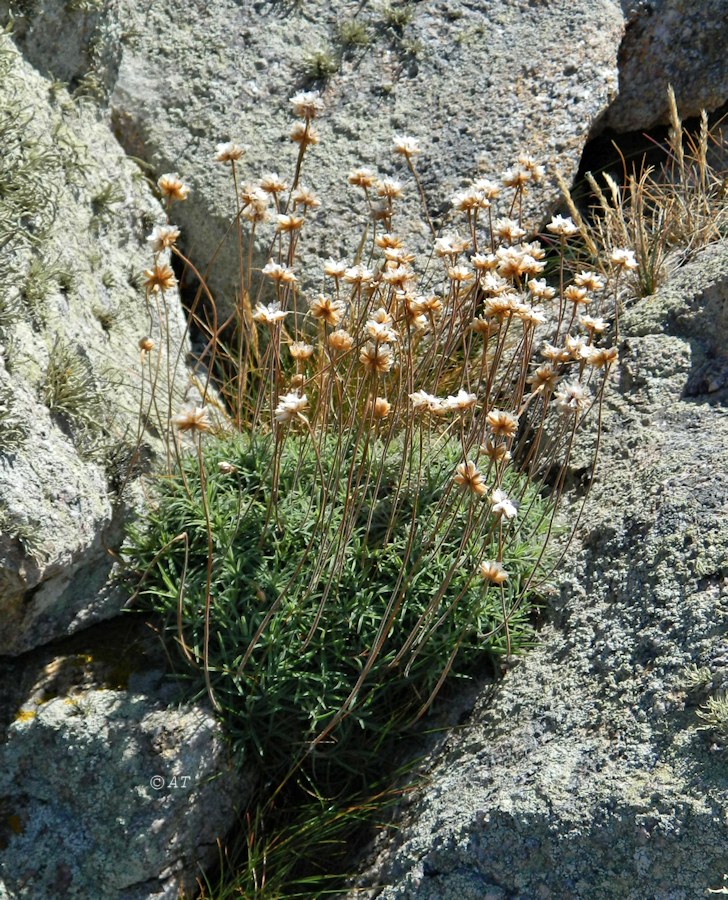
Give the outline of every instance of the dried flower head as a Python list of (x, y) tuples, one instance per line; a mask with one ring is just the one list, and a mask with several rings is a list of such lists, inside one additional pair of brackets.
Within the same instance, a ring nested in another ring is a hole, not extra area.
[(360, 361), (367, 372), (372, 375), (379, 376), (387, 374), (391, 369), (393, 362), (392, 350), (388, 345), (376, 343), (368, 342), (360, 352)]
[(487, 581), (498, 586), (502, 585), (509, 577), (507, 572), (500, 562), (494, 561), (484, 561), (480, 564), (479, 571), (480, 575)]
[(603, 289), (605, 285), (604, 279), (596, 273), (587, 271), (583, 271), (574, 275), (574, 284), (587, 290), (593, 292), (597, 292)]
[(528, 379), (528, 383), (531, 385), (534, 392), (552, 392), (560, 380), (558, 373), (551, 364), (548, 363), (538, 367)]
[(317, 298), (309, 302), (309, 310), (314, 318), (320, 319), (330, 326), (335, 327), (341, 321), (344, 311), (344, 305), (341, 301), (332, 299), (320, 293)]
[(596, 334), (602, 333), (608, 329), (608, 324), (603, 318), (595, 318), (588, 315), (583, 315), (579, 317), (579, 322), (589, 333)]
[(503, 517), (508, 520), (514, 519), (517, 515), (517, 507), (502, 490), (497, 489), (492, 492), (490, 499), (492, 512), (499, 517)]
[(558, 407), (561, 412), (568, 415), (577, 414), (589, 404), (589, 396), (584, 386), (581, 383), (574, 381), (564, 383), (554, 395)]
[(338, 279), (343, 277), (347, 268), (347, 263), (340, 260), (334, 260), (333, 258), (329, 258), (324, 262), (323, 270), (325, 275)]
[(304, 209), (316, 209), (321, 206), (321, 202), (316, 195), (310, 188), (300, 185), (292, 193), (292, 200), (294, 208), (301, 205)]
[(163, 175), (156, 181), (160, 191), (170, 202), (175, 201), (183, 201), (187, 199), (190, 189), (181, 179), (177, 173), (168, 173)]
[(498, 263), (498, 257), (491, 253), (487, 254), (478, 253), (473, 255), (470, 261), (474, 268), (479, 271), (493, 273), (497, 267)]
[(156, 262), (151, 270), (145, 270), (144, 275), (146, 289), (151, 292), (163, 292), (174, 288), (177, 284), (176, 278), (171, 267), (165, 263)]
[(474, 393), (470, 393), (461, 388), (456, 395), (451, 395), (441, 402), (444, 407), (448, 410), (462, 413), (476, 406), (477, 401), (477, 397)]
[(234, 142), (226, 142), (216, 144), (216, 153), (214, 159), (216, 162), (225, 163), (237, 161), (244, 155), (244, 148), (240, 145)]
[(278, 214), (276, 217), (277, 221), (276, 230), (283, 233), (290, 232), (300, 229), (303, 224), (304, 220), (303, 216), (298, 216), (290, 214)]
[(403, 240), (392, 233), (386, 232), (376, 236), (374, 242), (376, 246), (385, 250), (393, 250), (403, 248)]
[(458, 236), (444, 236), (436, 239), (434, 243), (434, 248), (435, 254), (439, 257), (449, 256), (454, 258), (467, 249), (470, 245), (470, 240), (463, 239)]
[(566, 335), (565, 340), (565, 347), (572, 359), (577, 360), (582, 358), (583, 351), (586, 346), (586, 340), (580, 335), (578, 336)]
[(150, 352), (154, 349), (155, 343), (153, 339), (149, 336), (145, 336), (139, 340), (138, 346), (140, 350), (144, 353)]
[(315, 145), (319, 143), (320, 139), (319, 135), (315, 128), (307, 121), (306, 123), (296, 122), (292, 127), (290, 133), (290, 138), (294, 143), (298, 143), (304, 148), (309, 145)]
[(240, 470), (237, 466), (227, 461), (220, 461), (218, 464), (218, 470), (220, 474), (227, 475), (231, 475), (236, 473)]
[(492, 200), (496, 198), (501, 193), (501, 185), (490, 179), (484, 178), (474, 180), (472, 186), (473, 188), (484, 195), (487, 199)]
[(512, 455), (505, 443), (488, 440), (481, 448), (491, 461), (497, 464), (503, 464), (508, 462), (512, 459)]
[(189, 407), (174, 417), (172, 421), (177, 430), (181, 432), (191, 431), (196, 432), (206, 432), (210, 430), (211, 424), (209, 420), (208, 411), (206, 407)]
[(275, 172), (263, 174), (260, 180), (259, 185), (261, 190), (268, 194), (272, 194), (273, 195), (283, 193), (288, 189), (288, 184)]
[(513, 244), (525, 237), (527, 232), (516, 221), (509, 218), (502, 218), (496, 220), (493, 224), (493, 231), (499, 240)]
[(516, 435), (519, 425), (519, 417), (506, 411), (492, 410), (487, 415), (486, 421), (492, 432), (495, 436), (511, 438)]
[(273, 325), (283, 320), (288, 315), (287, 311), (281, 310), (280, 303), (274, 302), (266, 305), (259, 303), (254, 310), (252, 316), (254, 321), (269, 325)]
[(581, 356), (589, 366), (600, 369), (608, 368), (616, 362), (618, 358), (618, 351), (616, 347), (604, 348), (599, 348), (592, 346), (585, 346), (582, 350)]
[(376, 182), (377, 192), (378, 196), (391, 200), (403, 197), (404, 191), (402, 183), (395, 179), (389, 177), (385, 177)]
[(545, 341), (539, 354), (550, 363), (560, 363), (569, 361), (571, 359), (571, 355), (568, 349), (556, 347), (549, 342)]
[(476, 464), (469, 460), (458, 465), (454, 477), (454, 482), (462, 488), (469, 491), (477, 496), (482, 496), (488, 491), (482, 475), (478, 470)]
[(523, 188), (531, 181), (531, 175), (529, 171), (523, 168), (517, 167), (507, 169), (503, 176), (503, 183), (506, 187)]
[(348, 182), (353, 185), (360, 187), (365, 190), (372, 188), (377, 183), (377, 177), (374, 171), (366, 167), (351, 170), (348, 175)]
[(387, 417), (391, 410), (391, 403), (385, 398), (378, 397), (368, 403), (368, 408), (370, 413), (374, 419), (381, 420)]
[(638, 269), (638, 263), (634, 251), (627, 249), (614, 249), (609, 257), (612, 264), (616, 269), (628, 271)]
[(570, 217), (564, 217), (557, 215), (552, 218), (551, 222), (546, 225), (546, 229), (550, 232), (564, 238), (572, 237), (578, 233), (578, 228)]
[(330, 333), (328, 337), (328, 346), (334, 351), (340, 353), (346, 352), (352, 348), (354, 344), (354, 338), (349, 332), (343, 329), (339, 329)]
[(292, 97), (290, 101), (292, 109), (294, 115), (307, 121), (316, 118), (319, 113), (323, 110), (324, 105), (319, 92), (315, 91), (300, 92)]
[(450, 266), (447, 269), (447, 274), (450, 280), (456, 283), (465, 283), (473, 280), (475, 276), (466, 266), (460, 265)]
[(547, 285), (546, 281), (543, 279), (531, 279), (528, 283), (528, 291), (535, 300), (547, 301), (551, 300), (555, 297), (556, 293), (555, 289)]
[(588, 305), (592, 299), (587, 292), (586, 288), (572, 284), (565, 288), (564, 293), (564, 299), (577, 305)]
[(296, 419), (302, 416), (303, 411), (308, 407), (308, 400), (305, 394), (300, 396), (295, 392), (290, 392), (279, 398), (279, 402), (275, 409), (274, 414), (275, 421), (280, 424), (287, 424)]
[(301, 341), (294, 341), (289, 346), (289, 351), (292, 358), (297, 361), (304, 361), (308, 359), (313, 355), (314, 347), (311, 345)]
[(160, 253), (170, 248), (174, 245), (180, 234), (179, 228), (171, 225), (158, 225), (153, 228), (151, 233), (146, 239), (151, 245), (154, 253)]
[(285, 267), (271, 259), (262, 269), (261, 272), (273, 281), (281, 283), (290, 284), (296, 283), (297, 279), (292, 269)]
[(398, 136), (393, 139), (393, 150), (395, 154), (401, 155), (408, 159), (421, 153), (418, 140), (410, 136)]
[(374, 276), (374, 271), (361, 264), (357, 264), (357, 265), (347, 268), (344, 274), (344, 281), (351, 284), (362, 284), (370, 282)]
[(423, 390), (419, 390), (409, 395), (413, 405), (413, 410), (419, 412), (428, 412), (435, 415), (441, 415), (446, 411), (443, 400)]
[(500, 329), (500, 323), (497, 321), (492, 321), (483, 317), (479, 317), (473, 320), (472, 327), (473, 331), (485, 339), (497, 334)]

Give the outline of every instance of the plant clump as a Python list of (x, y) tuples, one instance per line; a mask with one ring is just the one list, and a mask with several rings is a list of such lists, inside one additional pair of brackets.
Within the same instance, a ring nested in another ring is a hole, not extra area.
[[(133, 532), (129, 552), (137, 578), (135, 597), (165, 617), (166, 632), (179, 650), (189, 674), (223, 718), (237, 749), (246, 759), (259, 759), (268, 784), (295, 775), (324, 795), (338, 794), (345, 783), (371, 780), (391, 737), (427, 711), (449, 676), (466, 676), (489, 660), (510, 659), (531, 642), (533, 605), (554, 566), (550, 547), (573, 444), (587, 419), (597, 420), (617, 349), (608, 339), (633, 257), (614, 253), (602, 271), (569, 268), (570, 248), (580, 231), (572, 219), (556, 216), (541, 236), (528, 234), (521, 221), (522, 198), (545, 177), (543, 166), (526, 154), (501, 178), (479, 178), (452, 197), (451, 230), (436, 232), (417, 166), (424, 151), (412, 135), (395, 136), (392, 152), (402, 171), (388, 176), (362, 165), (348, 172), (348, 186), (361, 205), (366, 227), (355, 259), (326, 259), (319, 291), (303, 287), (299, 259), (306, 226), (325, 200), (303, 181), (304, 160), (321, 140), (316, 121), (325, 110), (319, 93), (303, 92), (292, 98), (293, 176), (288, 180), (273, 172), (245, 181), (240, 144), (218, 144), (215, 161), (230, 167), (240, 279), (237, 310), (223, 323), (203, 277), (190, 311), (207, 344), (201, 359), (210, 374), (198, 405), (168, 415), (174, 464), (159, 486), (152, 509)], [(149, 303), (160, 303), (175, 283), (171, 257), (199, 274), (178, 246), (179, 231), (170, 223), (149, 235), (154, 261), (145, 275)], [(425, 262), (409, 247), (400, 201), (412, 187), (431, 237), (431, 259)], [(169, 210), (188, 193), (176, 174), (159, 180)], [(259, 271), (252, 268), (253, 246), (262, 239), (270, 243), (269, 260)], [(159, 349), (141, 340), (142, 358), (151, 379)], [(545, 279), (547, 250), (558, 257), (556, 278)]]

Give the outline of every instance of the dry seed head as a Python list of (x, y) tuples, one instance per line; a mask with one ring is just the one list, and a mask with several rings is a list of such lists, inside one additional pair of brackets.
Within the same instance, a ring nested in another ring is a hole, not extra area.
[(316, 209), (321, 206), (321, 202), (312, 190), (304, 186), (299, 186), (293, 191), (292, 195), (293, 207), (301, 206), (305, 209)]
[(376, 236), (375, 241), (375, 245), (385, 250), (396, 250), (401, 248), (404, 246), (402, 239), (390, 233), (385, 232), (385, 233)]
[(390, 325), (380, 323), (370, 319), (366, 324), (367, 333), (376, 343), (393, 343), (397, 341), (398, 337), (396, 333)]
[(415, 256), (401, 247), (384, 248), (384, 254), (388, 267), (392, 268), (402, 264), (408, 264), (414, 261)]
[(491, 461), (497, 464), (502, 464), (510, 462), (512, 456), (505, 443), (498, 443), (488, 440), (481, 448)]
[(514, 316), (520, 319), (524, 325), (537, 326), (543, 324), (547, 321), (547, 317), (542, 307), (538, 306), (532, 306), (526, 303), (520, 303), (514, 312)]
[(287, 424), (299, 417), (308, 406), (308, 400), (305, 394), (300, 396), (295, 392), (290, 392), (279, 398), (279, 402), (274, 412), (275, 421), (280, 424)]
[(509, 281), (491, 270), (480, 277), (479, 284), (484, 293), (493, 296), (503, 294), (512, 290), (512, 286)]
[(509, 412), (497, 410), (491, 410), (487, 416), (486, 421), (494, 436), (510, 438), (515, 436), (517, 432), (519, 424), (519, 420), (517, 416)]
[(474, 180), (472, 187), (480, 193), (487, 199), (492, 200), (496, 198), (501, 192), (501, 187), (498, 183), (487, 178), (483, 178)]
[(520, 247), (499, 247), (496, 252), (498, 263), (497, 272), (504, 277), (512, 279), (519, 279), (525, 275), (532, 275), (539, 274), (545, 267), (544, 263), (536, 260)]
[(276, 230), (283, 233), (291, 232), (300, 229), (305, 219), (301, 216), (285, 214), (278, 214), (276, 217), (277, 221)]
[(484, 316), (487, 318), (493, 318), (502, 323), (504, 319), (511, 317), (520, 302), (515, 294), (503, 294), (499, 296), (487, 299), (484, 305)]
[(177, 430), (181, 432), (191, 431), (196, 432), (206, 432), (210, 430), (211, 425), (206, 407), (189, 407), (174, 417), (172, 421)]
[(183, 201), (187, 199), (190, 189), (181, 179), (177, 173), (168, 173), (162, 175), (158, 180), (157, 184), (162, 195), (170, 201)]
[(377, 193), (379, 197), (391, 199), (389, 200), (403, 198), (403, 186), (401, 182), (393, 178), (385, 177), (376, 182)]
[(407, 266), (403, 265), (399, 265), (394, 268), (389, 268), (384, 271), (382, 275), (382, 280), (387, 284), (391, 285), (397, 289), (404, 290), (410, 282), (416, 281), (417, 277), (415, 273)]
[(500, 329), (500, 323), (496, 321), (490, 321), (482, 317), (474, 319), (472, 326), (473, 331), (481, 336), (485, 339), (497, 334)]
[(435, 254), (439, 257), (446, 257), (444, 256), (456, 257), (470, 247), (470, 241), (456, 236), (445, 236), (437, 238), (434, 243), (434, 248)]
[(450, 280), (457, 283), (465, 283), (473, 280), (475, 276), (468, 268), (462, 265), (457, 265), (455, 266), (451, 266), (447, 268), (447, 274)]
[(280, 309), (280, 303), (274, 302), (266, 305), (259, 303), (254, 310), (252, 316), (254, 321), (270, 326), (282, 321), (289, 313)]
[(226, 142), (216, 144), (216, 153), (214, 159), (216, 162), (225, 163), (239, 160), (244, 154), (244, 148), (240, 145), (234, 142)]
[(435, 415), (442, 415), (446, 410), (444, 406), (444, 401), (434, 395), (428, 393), (423, 390), (419, 390), (409, 395), (413, 405), (413, 410), (417, 412), (428, 412)]
[(543, 279), (531, 279), (528, 283), (528, 291), (535, 300), (547, 301), (551, 300), (555, 297), (556, 293), (555, 289), (547, 285), (546, 281)]
[(308, 121), (315, 118), (323, 110), (324, 104), (318, 91), (311, 91), (309, 92), (299, 92), (290, 99), (293, 114)]
[(375, 401), (370, 401), (368, 405), (369, 410), (374, 419), (380, 420), (386, 418), (389, 414), (391, 410), (391, 403), (385, 398), (378, 397), (373, 400)]
[(346, 262), (329, 258), (324, 262), (323, 270), (325, 275), (338, 279), (344, 276), (347, 266)]
[(347, 268), (344, 274), (344, 281), (351, 284), (362, 284), (370, 282), (374, 276), (374, 271), (361, 264), (357, 264), (357, 265)]
[(154, 348), (155, 344), (153, 339), (149, 336), (145, 336), (139, 340), (139, 349), (144, 353), (151, 352)]
[(303, 386), (306, 380), (303, 374), (298, 373), (292, 376), (289, 383), (292, 391), (296, 391), (300, 390)]
[(538, 367), (528, 379), (528, 383), (531, 385), (534, 392), (552, 392), (555, 388), (559, 381), (559, 375), (552, 365), (548, 363)]
[(393, 362), (392, 349), (385, 344), (376, 344), (371, 342), (367, 342), (360, 352), (360, 361), (367, 372), (372, 375), (379, 376), (387, 374), (391, 369)]
[(393, 153), (401, 155), (408, 159), (421, 153), (418, 140), (410, 136), (398, 136), (393, 139)]
[(480, 192), (471, 187), (471, 188), (458, 192), (450, 200), (452, 207), (458, 211), (467, 212), (479, 209), (487, 209), (490, 205), (490, 201)]
[(588, 305), (592, 299), (588, 294), (586, 288), (573, 284), (564, 289), (564, 299), (577, 305)]
[(567, 335), (565, 338), (565, 347), (572, 359), (577, 360), (583, 358), (583, 351), (587, 345), (585, 339), (581, 336), (577, 336)]
[(572, 237), (577, 234), (579, 230), (570, 217), (564, 217), (557, 215), (552, 218), (551, 222), (546, 225), (546, 229), (550, 232), (560, 237), (567, 238)]
[(603, 289), (605, 285), (604, 278), (593, 272), (582, 271), (574, 276), (574, 284), (591, 292), (597, 292)]
[(273, 195), (285, 192), (288, 188), (288, 184), (276, 173), (272, 172), (273, 173), (267, 173), (261, 177), (259, 184), (260, 190)]
[(292, 269), (285, 267), (271, 259), (263, 268), (261, 272), (275, 282), (279, 282), (287, 284), (292, 284), (296, 283), (297, 279)]
[(545, 174), (545, 169), (543, 165), (536, 162), (533, 157), (527, 154), (519, 154), (516, 161), (521, 168), (530, 173), (531, 180), (535, 182), (540, 182)]
[(344, 304), (340, 301), (329, 298), (320, 293), (317, 298), (309, 302), (309, 310), (314, 318), (320, 319), (330, 326), (334, 327), (339, 324), (343, 316), (344, 310)]
[(180, 234), (179, 228), (171, 225), (156, 225), (146, 240), (151, 245), (154, 253), (160, 253), (174, 245)]
[(231, 475), (236, 473), (239, 471), (238, 467), (231, 463), (226, 461), (220, 461), (218, 464), (218, 470), (220, 474), (227, 475)]
[(507, 572), (500, 562), (493, 561), (483, 561), (480, 565), (479, 570), (479, 574), (487, 581), (498, 586), (502, 585), (509, 577)]
[(330, 333), (328, 337), (328, 346), (334, 351), (340, 353), (346, 352), (352, 348), (354, 344), (354, 339), (350, 333), (343, 329), (339, 329)]
[(579, 317), (579, 322), (589, 333), (596, 334), (602, 333), (608, 329), (608, 324), (603, 318), (595, 318), (588, 315), (583, 315)]
[(581, 383), (573, 381), (563, 384), (555, 394), (555, 400), (560, 411), (566, 415), (577, 414), (588, 405), (589, 401), (588, 393)]
[(531, 181), (531, 175), (529, 171), (523, 168), (516, 167), (506, 170), (502, 178), (503, 183), (506, 187), (523, 188)]
[(289, 351), (292, 358), (297, 361), (304, 361), (308, 359), (313, 355), (314, 349), (312, 345), (299, 341), (294, 341), (289, 346)]
[(567, 349), (557, 347), (550, 343), (545, 340), (540, 351), (540, 355), (550, 363), (561, 363), (569, 361), (571, 359), (571, 355)]
[(502, 218), (497, 220), (493, 224), (493, 231), (499, 240), (514, 244), (526, 236), (527, 232), (515, 221), (509, 218)]
[(619, 270), (633, 270), (638, 268), (638, 264), (634, 252), (628, 249), (615, 249), (611, 252), (610, 261), (615, 268)]
[(290, 133), (290, 139), (295, 143), (297, 143), (304, 147), (318, 144), (320, 140), (320, 136), (314, 127), (308, 123), (296, 122), (292, 127)]
[(458, 465), (454, 477), (455, 483), (462, 488), (469, 491), (477, 496), (482, 496), (488, 491), (482, 475), (478, 470), (474, 462), (469, 460)]
[(144, 274), (145, 278), (145, 286), (149, 292), (162, 292), (175, 288), (177, 283), (174, 273), (171, 267), (165, 263), (155, 263), (151, 270), (145, 270)]
[(521, 243), (520, 248), (535, 259), (539, 261), (545, 259), (546, 253), (545, 249), (539, 241), (534, 241), (530, 242)]
[(618, 351), (616, 347), (606, 348), (598, 348), (591, 346), (585, 346), (582, 350), (582, 358), (584, 358), (589, 366), (600, 369), (607, 368), (614, 364), (618, 357)]
[(374, 171), (366, 167), (351, 170), (348, 175), (348, 183), (366, 190), (371, 188), (377, 183), (377, 177)]
[(483, 254), (479, 253), (473, 255), (470, 261), (475, 269), (481, 272), (494, 272), (498, 264), (498, 258), (493, 254)]
[(490, 499), (492, 512), (497, 516), (503, 517), (509, 521), (517, 517), (517, 507), (502, 490), (497, 489), (492, 492)]
[(462, 413), (470, 409), (474, 408), (477, 402), (477, 395), (467, 392), (461, 388), (456, 395), (451, 395), (441, 402), (444, 407), (448, 410)]

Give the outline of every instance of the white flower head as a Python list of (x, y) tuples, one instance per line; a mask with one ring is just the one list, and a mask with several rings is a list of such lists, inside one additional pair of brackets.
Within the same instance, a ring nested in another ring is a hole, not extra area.
[(279, 398), (279, 402), (274, 412), (275, 421), (281, 424), (286, 424), (299, 417), (308, 406), (308, 400), (306, 395), (299, 395), (295, 392), (291, 392), (286, 394)]
[(514, 519), (517, 515), (517, 507), (502, 490), (497, 489), (492, 492), (490, 499), (492, 511), (496, 516), (503, 517), (508, 520)]

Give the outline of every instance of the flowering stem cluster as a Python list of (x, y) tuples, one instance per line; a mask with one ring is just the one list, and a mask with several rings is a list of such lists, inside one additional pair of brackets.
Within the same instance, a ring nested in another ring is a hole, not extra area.
[[(324, 624), (355, 542), (361, 561), (405, 535), (397, 575), (382, 594), (376, 632), (341, 707), (327, 719), (315, 742), (323, 741), (355, 707), (380, 656), (394, 647), (387, 666), (407, 673), (450, 615), (475, 591), (481, 604), (496, 601), (500, 612), (477, 637), (483, 645), (503, 636), (505, 653), (511, 655), (510, 625), (527, 591), (543, 576), (544, 538), (550, 536), (576, 433), (595, 406), (598, 412), (618, 349), (603, 342), (615, 312), (620, 273), (634, 265), (629, 251), (614, 250), (608, 276), (590, 271), (569, 273), (566, 259), (579, 230), (571, 219), (555, 215), (542, 236), (528, 235), (521, 219), (523, 197), (544, 175), (543, 167), (525, 154), (500, 180), (479, 179), (453, 197), (449, 231), (437, 235), (415, 163), (421, 147), (413, 137), (395, 138), (394, 149), (414, 183), (434, 241), (429, 262), (423, 266), (401, 230), (398, 203), (405, 193), (405, 183), (362, 166), (348, 173), (349, 189), (361, 192), (369, 239), (357, 259), (328, 259), (323, 265), (321, 293), (304, 290), (298, 268), (301, 233), (322, 201), (301, 180), (307, 154), (320, 140), (314, 123), (324, 108), (320, 96), (310, 91), (291, 99), (296, 122), (290, 136), (299, 147), (290, 184), (274, 172), (241, 184), (238, 170), (244, 149), (235, 143), (219, 144), (216, 161), (231, 166), (240, 269), (237, 311), (219, 326), (213, 298), (205, 286), (208, 313), (195, 316), (209, 340), (206, 363), (227, 373), (218, 384), (224, 430), (234, 430), (266, 441), (271, 453), (268, 480), (255, 488), (267, 505), (259, 547), (284, 529), (283, 491), (297, 491), (309, 476), (310, 527), (301, 537), (303, 554), (292, 578), (280, 586), (237, 668), (242, 673), (277, 612), (295, 590), (298, 605), (316, 605), (302, 642), (304, 652)], [(166, 255), (176, 253), (177, 228), (167, 224), (150, 235), (156, 262), (146, 275), (150, 298), (162, 294), (176, 283)], [(403, 609), (421, 574), (435, 566), (443, 575), (406, 633), (396, 633)], [(210, 616), (215, 603), (208, 565), (202, 666), (214, 701), (209, 675)], [(199, 409), (186, 411), (173, 420), (177, 431), (208, 432), (210, 419)], [(169, 203), (185, 199), (186, 189), (176, 176), (163, 176), (158, 185)], [(313, 468), (303, 465), (284, 486), (281, 475), (292, 446), (302, 459), (315, 459)], [(269, 259), (259, 272), (252, 269), (253, 245), (268, 237)], [(468, 628), (452, 641), (436, 690), (454, 663)], [(558, 283), (550, 285), (545, 276), (549, 252), (558, 258)], [(442, 471), (442, 459), (453, 461), (434, 494), (429, 473)], [(550, 487), (552, 501), (545, 507), (538, 499)], [(422, 699), (421, 712), (429, 706), (435, 691)], [(197, 442), (201, 475), (204, 480), (202, 446)], [(233, 462), (221, 474), (237, 478)], [(391, 472), (392, 453), (400, 460), (397, 472)]]

